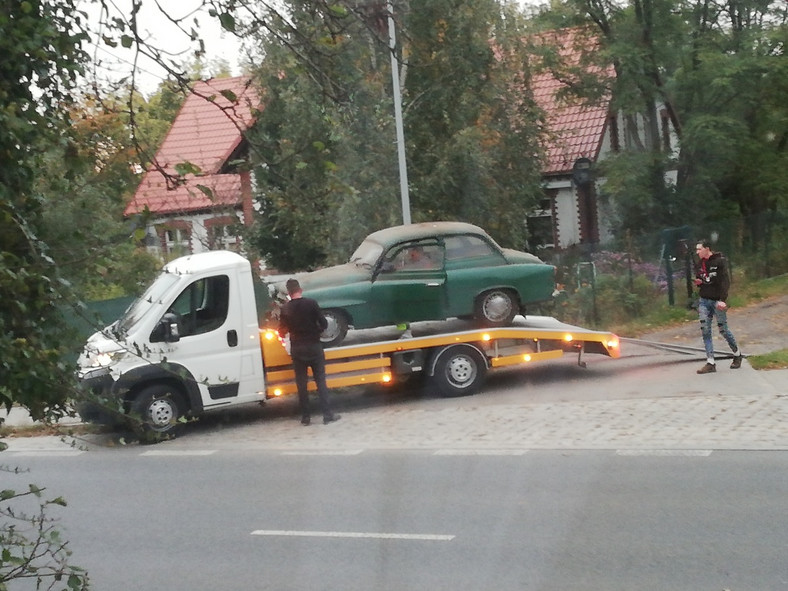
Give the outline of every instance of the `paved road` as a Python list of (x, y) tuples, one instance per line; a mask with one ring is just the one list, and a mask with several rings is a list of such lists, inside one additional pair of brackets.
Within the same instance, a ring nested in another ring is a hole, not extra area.
[[(249, 407), (190, 425), (182, 437), (155, 446), (161, 450), (211, 449), (326, 450), (412, 449), (417, 450), (474, 450), (481, 454), (509, 450), (553, 449), (670, 450), (788, 450), (788, 370), (755, 371), (745, 362), (740, 370), (729, 370), (727, 361), (720, 361), (718, 373), (698, 377), (694, 371), (703, 360), (629, 344), (620, 360), (587, 355), (588, 368), (579, 368), (571, 356), (527, 368), (514, 368), (492, 372), (482, 392), (469, 398), (441, 399), (428, 392), (417, 396), (414, 391), (356, 391), (335, 396), (336, 407), (344, 416), (337, 424), (299, 426), (294, 399), (277, 400), (263, 408)], [(8, 438), (9, 451), (68, 449), (69, 443), (56, 437)], [(92, 436), (78, 444), (89, 447), (119, 444), (113, 436)]]

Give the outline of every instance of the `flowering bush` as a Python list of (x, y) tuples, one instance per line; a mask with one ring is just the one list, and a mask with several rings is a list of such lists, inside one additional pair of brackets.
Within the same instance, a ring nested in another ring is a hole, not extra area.
[[(591, 254), (591, 260), (595, 274), (591, 272), (588, 263), (577, 263), (572, 268), (568, 265), (561, 270), (566, 281), (564, 297), (559, 301), (552, 312), (561, 320), (579, 325), (608, 326), (626, 323), (643, 315), (650, 307), (666, 301), (668, 287), (666, 265), (642, 261), (631, 254), (608, 251), (601, 251)], [(681, 293), (685, 285), (685, 270), (683, 261), (675, 261), (679, 268), (672, 271), (675, 293)]]

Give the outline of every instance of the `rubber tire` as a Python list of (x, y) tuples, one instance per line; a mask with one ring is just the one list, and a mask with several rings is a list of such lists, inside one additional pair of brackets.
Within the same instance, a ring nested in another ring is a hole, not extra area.
[(494, 289), (480, 295), (475, 302), (475, 315), (476, 319), (486, 326), (492, 327), (501, 326), (509, 326), (518, 312), (519, 308), (515, 294), (511, 290), (503, 289)]
[(343, 311), (335, 309), (322, 310), (324, 315), (328, 322), (328, 326), (325, 331), (321, 334), (320, 340), (324, 347), (331, 347), (336, 346), (342, 342), (347, 334), (349, 325), (347, 317)]
[(486, 361), (483, 355), (474, 347), (466, 344), (452, 345), (439, 352), (429, 383), (444, 397), (453, 397), (470, 395), (476, 392), (484, 382), (487, 368)]
[(185, 415), (186, 407), (182, 394), (177, 388), (166, 384), (156, 384), (145, 388), (139, 392), (132, 402), (131, 408), (134, 430), (144, 442), (155, 442), (160, 440), (175, 438), (183, 424), (179, 419)]

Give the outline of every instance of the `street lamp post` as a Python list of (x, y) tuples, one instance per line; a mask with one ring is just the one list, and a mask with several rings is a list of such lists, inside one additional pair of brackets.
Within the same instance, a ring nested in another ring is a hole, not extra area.
[(407, 225), (411, 224), (411, 220), (405, 147), (401, 97), (399, 77), (399, 65), (396, 55), (396, 36), (392, 0), (387, 0), (386, 4), (388, 17), (388, 29), (394, 103), (396, 132), (398, 152), (400, 187), (402, 206), (403, 224)]

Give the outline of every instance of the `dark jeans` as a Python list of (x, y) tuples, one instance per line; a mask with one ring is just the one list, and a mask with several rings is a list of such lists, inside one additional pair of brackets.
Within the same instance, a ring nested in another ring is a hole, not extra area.
[(325, 371), (325, 358), (323, 348), (320, 343), (313, 344), (307, 343), (291, 343), (291, 356), (294, 368), (299, 401), (302, 418), (310, 417), (308, 390), (308, 369), (311, 368), (313, 377), (316, 384), (322, 415), (329, 419), (332, 415), (329, 402), (329, 393), (326, 382)]

